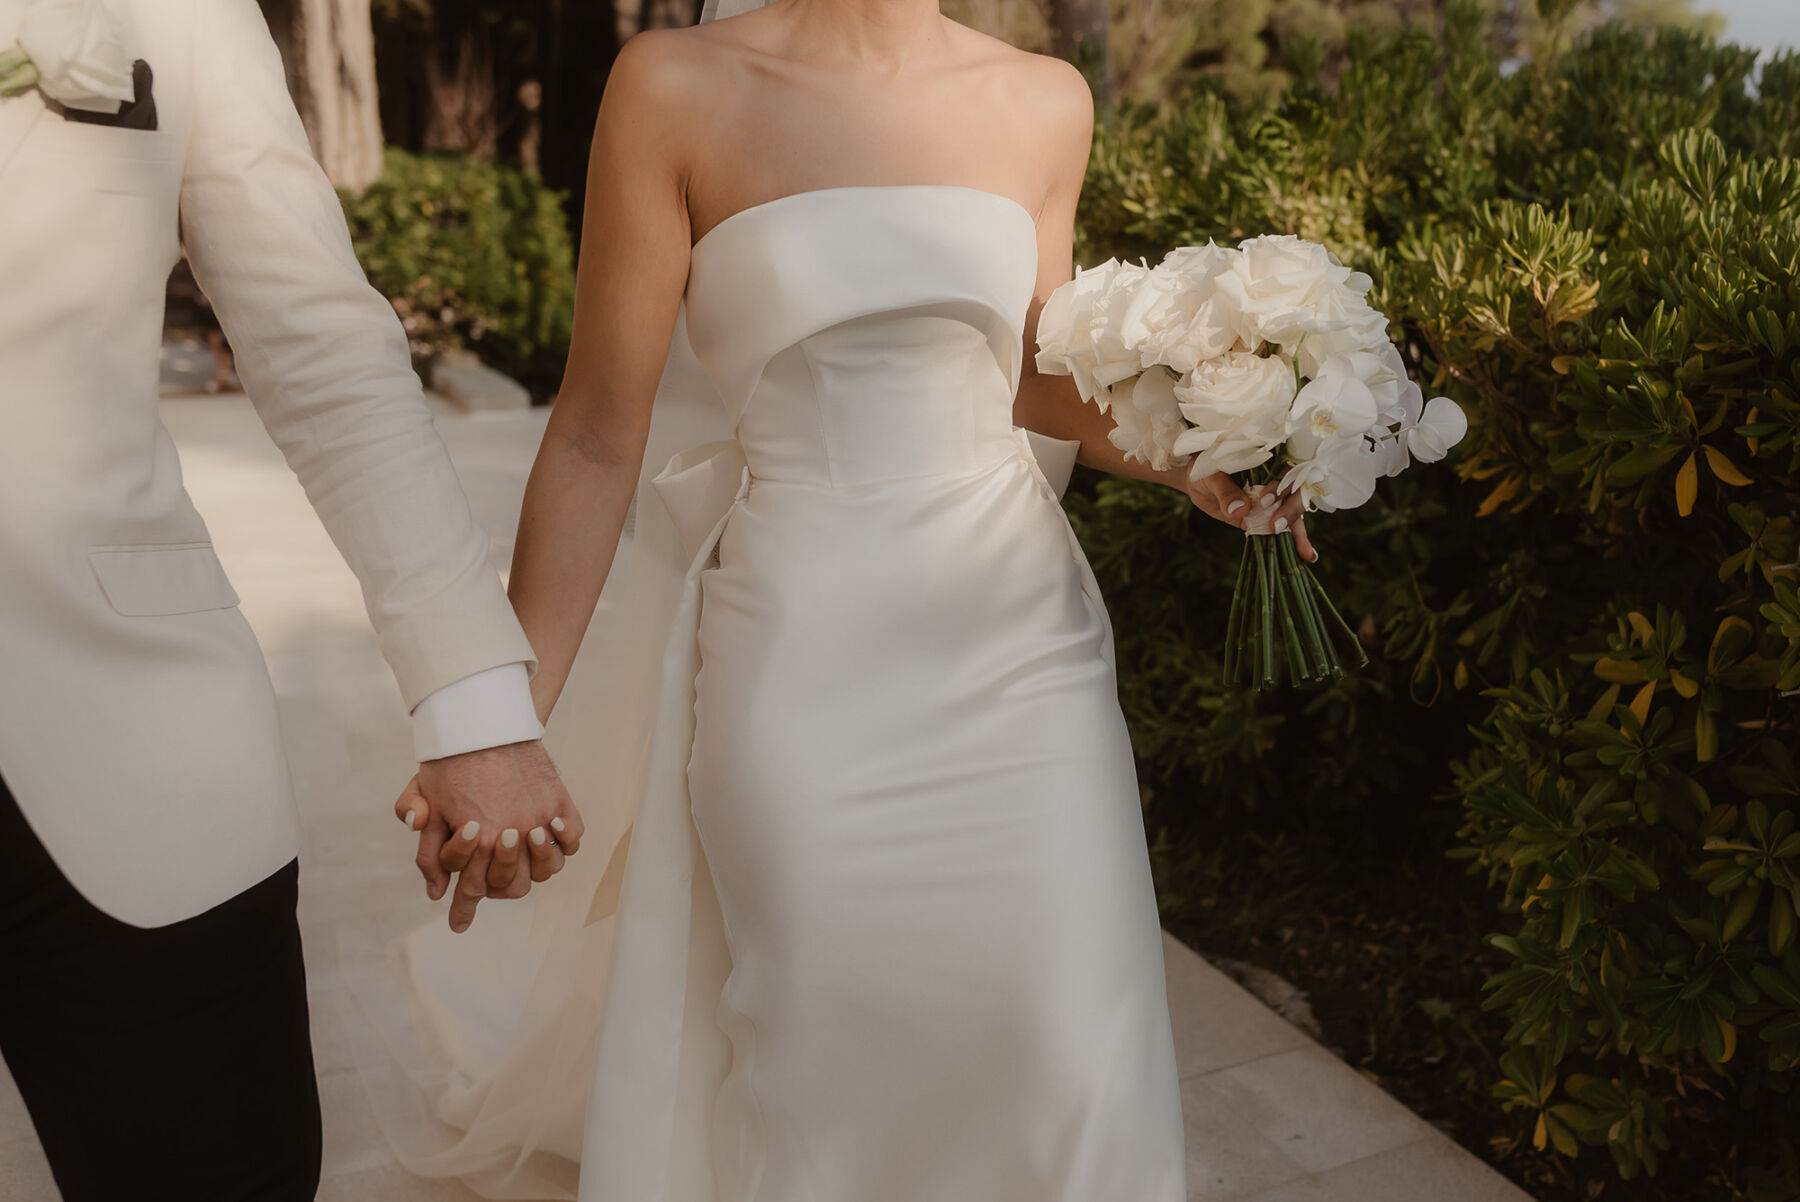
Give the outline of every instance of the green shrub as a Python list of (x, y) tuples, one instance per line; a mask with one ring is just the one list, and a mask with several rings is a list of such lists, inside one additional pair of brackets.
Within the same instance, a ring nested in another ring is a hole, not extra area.
[(383, 176), (362, 195), (342, 198), (357, 252), (374, 285), (392, 300), (419, 355), (447, 348), (466, 348), (544, 396), (557, 386), (568, 350), (573, 298), (573, 253), (560, 196), (531, 174), (465, 156), (426, 156), (389, 149)]
[(1463, 860), (1500, 908), (1484, 1008), (1459, 1035), (1489, 1092), (1492, 1151), (1519, 1178), (1562, 1197), (1800, 1198), (1793, 1141), (1800, 1124), (1800, 787), (1794, 694), (1800, 687), (1800, 438), (1800, 57), (1769, 60), (1693, 33), (1596, 30), (1553, 61), (1502, 71), (1471, 8), (1452, 8), (1441, 39), (1416, 31), (1358, 35), (1336, 87), (1297, 86), (1270, 106), (1242, 106), (1200, 93), (1168, 112), (1118, 111), (1096, 147), (1082, 218), (1081, 257), (1156, 255), (1175, 244), (1284, 231), (1322, 240), (1369, 273), (1422, 382), (1463, 402), (1472, 430), (1450, 463), (1392, 479), (1364, 509), (1315, 521), (1324, 583), (1363, 632), (1372, 667), (1331, 687), (1264, 696), (1224, 690), (1219, 661), (1236, 538), (1146, 485), (1090, 479), (1070, 507), (1110, 600), (1165, 904), (1183, 919), (1185, 866), (1235, 823), (1310, 837), (1318, 872), (1353, 877), (1380, 841), (1397, 839)]

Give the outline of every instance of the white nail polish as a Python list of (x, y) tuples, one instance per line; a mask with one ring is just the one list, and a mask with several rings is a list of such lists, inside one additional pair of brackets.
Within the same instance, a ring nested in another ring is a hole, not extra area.
[(566, 829), (566, 825), (560, 817), (552, 819), (550, 824), (552, 829), (558, 833), (563, 833)]
[(460, 833), (461, 838), (465, 841), (474, 841), (479, 833), (480, 826), (478, 821), (471, 819), (465, 824)]
[(1286, 517), (1277, 518), (1274, 524), (1274, 530), (1277, 532), (1285, 532), (1288, 528), (1289, 522)]
[(502, 833), (501, 840), (502, 846), (509, 850), (515, 848), (518, 844), (519, 837), (516, 829), (509, 828)]
[(545, 831), (542, 827), (534, 827), (530, 832), (530, 838), (533, 845), (541, 847), (545, 845), (547, 841), (547, 835)]
[(1265, 492), (1260, 495), (1260, 502), (1263, 508), (1271, 508), (1277, 503), (1277, 499), (1274, 493), (1270, 492)]
[(1232, 503), (1227, 510), (1227, 515), (1234, 515), (1240, 510), (1246, 508), (1247, 502), (1241, 498)]
[(417, 823), (418, 819), (417, 810), (408, 810), (407, 817), (407, 824), (409, 831), (413, 831), (417, 829)]

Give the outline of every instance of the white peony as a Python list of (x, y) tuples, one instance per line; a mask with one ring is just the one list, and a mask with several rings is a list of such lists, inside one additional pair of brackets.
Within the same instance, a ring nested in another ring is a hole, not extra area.
[(1216, 471), (1239, 472), (1267, 461), (1286, 436), (1287, 413), (1295, 397), (1294, 365), (1280, 356), (1260, 357), (1246, 351), (1233, 351), (1201, 363), (1174, 388), (1182, 416), (1191, 426), (1173, 444), (1177, 454), (1195, 453), (1189, 475), (1196, 479)]
[(1327, 441), (1371, 433), (1377, 424), (1379, 410), (1374, 394), (1359, 376), (1356, 363), (1347, 356), (1334, 356), (1323, 364), (1318, 373), (1300, 389), (1289, 412), (1286, 431), (1291, 455), (1298, 459), (1311, 459)]
[(1111, 414), (1115, 424), (1108, 436), (1110, 441), (1128, 457), (1147, 462), (1155, 471), (1164, 471), (1173, 465), (1177, 438), (1186, 429), (1174, 394), (1175, 379), (1162, 368), (1153, 368), (1137, 377), (1116, 384), (1111, 391)]
[(127, 48), (126, 20), (109, 0), (36, 0), (25, 10), (19, 25), (18, 44), (35, 69), (38, 88), (51, 99), (69, 108), (111, 114), (135, 97), (132, 54)]

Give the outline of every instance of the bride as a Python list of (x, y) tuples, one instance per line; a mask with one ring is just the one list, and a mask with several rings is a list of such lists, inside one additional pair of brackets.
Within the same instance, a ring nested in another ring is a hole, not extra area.
[(493, 910), (474, 936), (416, 932), (379, 956), (346, 949), (346, 976), (363, 1007), (357, 1051), (383, 1124), (406, 1165), (505, 1198), (569, 1198), (606, 1202), (1184, 1202), (1183, 1134), (1160, 942), (1130, 745), (1116, 695), (1110, 628), (1095, 582), (1057, 500), (1072, 461), (1182, 489), (1208, 514), (1239, 527), (1252, 504), (1276, 507), (1312, 559), (1295, 498), (1248, 497), (1222, 475), (1195, 481), (1124, 459), (1067, 377), (1037, 374), (1029, 337), (1045, 298), (1071, 275), (1072, 229), (1094, 122), (1088, 86), (1065, 62), (1021, 52), (942, 17), (934, 0), (776, 0), (762, 9), (631, 39), (612, 68), (592, 145), (572, 357), (524, 498), (509, 592), (540, 659), (532, 693), (563, 742), (562, 758), (605, 869), (544, 892), (534, 910)]

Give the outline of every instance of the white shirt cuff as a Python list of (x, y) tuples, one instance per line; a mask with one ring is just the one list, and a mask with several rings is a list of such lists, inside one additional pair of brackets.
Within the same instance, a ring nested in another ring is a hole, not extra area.
[(529, 687), (529, 675), (525, 662), (516, 662), (491, 668), (446, 685), (425, 697), (413, 711), (415, 750), (419, 762), (541, 738), (545, 730), (537, 718)]

